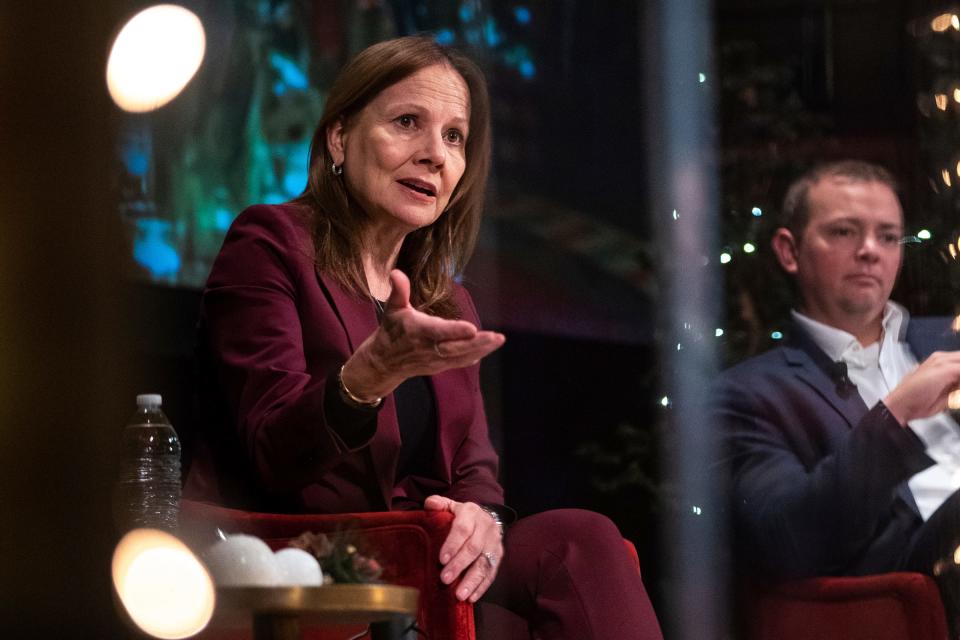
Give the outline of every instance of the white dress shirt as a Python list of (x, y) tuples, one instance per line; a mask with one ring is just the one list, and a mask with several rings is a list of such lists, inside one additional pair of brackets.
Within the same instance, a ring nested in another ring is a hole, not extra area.
[[(918, 363), (905, 338), (909, 315), (905, 309), (896, 303), (888, 302), (883, 316), (881, 340), (864, 348), (854, 336), (846, 332), (814, 320), (796, 311), (791, 311), (795, 321), (808, 332), (815, 342), (832, 360), (846, 362), (849, 379), (855, 384), (861, 397), (868, 408), (872, 407), (898, 385), (903, 378), (917, 367)], [(908, 421), (908, 425), (926, 446), (926, 453), (937, 463), (909, 479), (908, 484), (924, 521), (960, 486), (960, 425), (944, 411), (928, 418)]]

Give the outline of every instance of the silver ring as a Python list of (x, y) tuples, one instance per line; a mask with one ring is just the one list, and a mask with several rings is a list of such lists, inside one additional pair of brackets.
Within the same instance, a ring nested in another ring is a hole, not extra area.
[(495, 569), (497, 565), (497, 556), (491, 552), (484, 552), (481, 554), (491, 569)]
[(434, 341), (433, 345), (435, 353), (441, 358), (445, 358), (446, 356), (440, 351), (439, 346), (439, 342), (435, 341)]

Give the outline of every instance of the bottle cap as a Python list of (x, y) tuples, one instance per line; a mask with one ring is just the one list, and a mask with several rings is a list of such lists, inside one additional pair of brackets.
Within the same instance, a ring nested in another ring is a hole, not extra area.
[(162, 398), (161, 394), (139, 394), (136, 399), (137, 407), (140, 408), (156, 408), (162, 406)]

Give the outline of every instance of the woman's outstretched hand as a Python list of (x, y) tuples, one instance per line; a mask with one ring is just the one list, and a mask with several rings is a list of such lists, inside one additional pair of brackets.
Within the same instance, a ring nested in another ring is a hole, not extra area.
[(504, 553), (500, 527), (488, 513), (472, 502), (459, 502), (435, 494), (426, 499), (424, 506), (427, 511), (447, 511), (453, 513), (455, 517), (449, 533), (440, 551), (441, 581), (445, 584), (450, 584), (460, 576), (460, 581), (456, 590), (456, 597), (462, 601), (477, 602), (493, 582)]
[(395, 269), (390, 274), (391, 292), (385, 306), (381, 326), (360, 345), (344, 366), (342, 377), (344, 385), (360, 398), (373, 400), (387, 395), (408, 378), (439, 373), (446, 370), (472, 365), (504, 344), (505, 338), (502, 334), (491, 331), (482, 331), (468, 321), (443, 319), (416, 310), (410, 303), (410, 284), (406, 274)]

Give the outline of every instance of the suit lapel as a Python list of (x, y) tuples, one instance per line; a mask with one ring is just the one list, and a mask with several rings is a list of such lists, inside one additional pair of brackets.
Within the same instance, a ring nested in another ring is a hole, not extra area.
[[(386, 508), (390, 509), (395, 481), (397, 459), (401, 443), (395, 402), (392, 394), (384, 398), (384, 404), (377, 417), (378, 424), (376, 433), (369, 445), (369, 451), (373, 468)], [(319, 281), (342, 324), (346, 333), (351, 354), (355, 352), (358, 346), (378, 328), (376, 309), (372, 300), (363, 298), (346, 290), (332, 277), (324, 273), (318, 276)]]
[(351, 353), (370, 335), (375, 331), (378, 325), (374, 303), (371, 299), (366, 299), (346, 290), (336, 279), (324, 273), (319, 275), (318, 278), (333, 308), (339, 317), (347, 335)]
[[(803, 329), (795, 323), (788, 343), (785, 347), (785, 356), (789, 364), (796, 369), (796, 376), (815, 389), (819, 395), (839, 413), (843, 416), (850, 428), (856, 426), (868, 410), (859, 393), (855, 388), (844, 397), (837, 391), (837, 383), (829, 374), (832, 364), (829, 358)], [(897, 486), (896, 493), (912, 512), (919, 516), (919, 509), (906, 480)]]
[(794, 371), (796, 376), (811, 387), (832, 407), (842, 416), (850, 429), (858, 423), (868, 409), (855, 388), (843, 395), (839, 394), (837, 381), (829, 374), (834, 364), (805, 331), (795, 324), (784, 350), (785, 358)]

